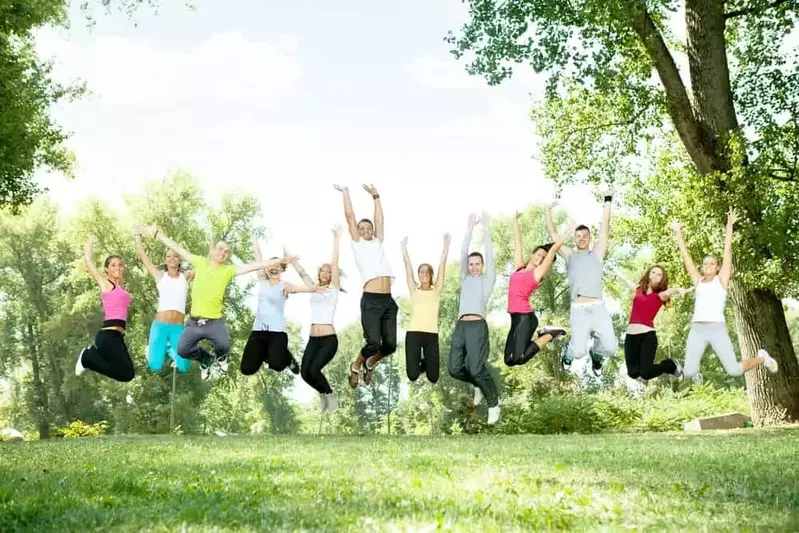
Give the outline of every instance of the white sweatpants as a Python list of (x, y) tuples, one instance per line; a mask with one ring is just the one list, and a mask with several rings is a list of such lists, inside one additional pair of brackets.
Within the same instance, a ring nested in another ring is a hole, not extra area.
[(605, 357), (613, 356), (618, 349), (618, 340), (615, 334), (611, 317), (602, 301), (597, 302), (573, 303), (570, 310), (570, 336), (569, 355), (574, 359), (581, 359), (588, 355), (588, 347), (592, 332), (597, 333), (598, 341), (594, 348), (598, 355)]
[(686, 357), (683, 371), (685, 378), (691, 378), (699, 373), (701, 360), (706, 349), (709, 344), (719, 359), (727, 373), (732, 376), (743, 376), (743, 364), (739, 362), (725, 324), (720, 322), (718, 323), (692, 323), (686, 345)]

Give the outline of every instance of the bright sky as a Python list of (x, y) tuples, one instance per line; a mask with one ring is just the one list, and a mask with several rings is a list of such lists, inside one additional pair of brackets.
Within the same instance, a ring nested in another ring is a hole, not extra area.
[[(529, 116), (531, 96), (540, 96), (543, 81), (521, 66), (512, 80), (497, 88), (465, 73), (465, 65), (451, 57), (443, 37), (466, 21), (466, 12), (460, 0), (408, 0), (399, 4), (351, 0), (332, 4), (300, 0), (278, 3), (253, 0), (197, 1), (195, 11), (185, 9), (182, 2), (165, 2), (158, 16), (144, 9), (136, 15), (137, 28), (124, 16), (99, 16), (97, 26), (88, 31), (76, 11), (71, 29), (41, 31), (38, 50), (55, 60), (57, 77), (85, 79), (93, 94), (57, 109), (57, 119), (74, 134), (69, 143), (78, 160), (77, 178), (71, 182), (54, 175), (41, 179), (66, 212), (87, 196), (102, 195), (108, 203), (121, 204), (123, 194), (137, 192), (144, 181), (163, 178), (171, 169), (183, 168), (195, 175), (210, 198), (221, 189), (256, 193), (263, 205), (263, 223), (271, 229), (265, 254), (277, 255), (285, 244), (310, 271), (329, 258), (332, 224), (343, 221), (341, 198), (331, 185), (338, 182), (350, 186), (357, 217), (372, 217), (372, 200), (359, 186), (363, 181), (376, 184), (385, 208), (387, 253), (398, 277), (393, 295), (405, 295), (399, 241), (407, 234), (413, 262), (437, 262), (443, 233), (454, 235), (450, 257), (456, 259), (469, 212), (487, 210), (496, 216), (552, 199), (553, 189), (532, 158), (537, 146)], [(360, 282), (346, 236), (342, 241), (341, 267), (350, 273), (336, 319), (339, 327), (359, 318)], [(562, 204), (585, 223), (597, 224), (601, 209), (586, 192), (576, 189), (563, 192)], [(308, 310), (307, 296), (291, 297), (286, 313), (307, 332)]]

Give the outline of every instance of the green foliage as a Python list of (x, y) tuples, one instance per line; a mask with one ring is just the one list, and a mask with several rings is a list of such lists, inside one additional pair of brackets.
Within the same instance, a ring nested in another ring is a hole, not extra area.
[(106, 421), (102, 421), (92, 424), (88, 424), (80, 420), (76, 420), (71, 422), (65, 427), (58, 430), (58, 434), (67, 439), (86, 437), (96, 437), (104, 435), (109, 427), (109, 425)]

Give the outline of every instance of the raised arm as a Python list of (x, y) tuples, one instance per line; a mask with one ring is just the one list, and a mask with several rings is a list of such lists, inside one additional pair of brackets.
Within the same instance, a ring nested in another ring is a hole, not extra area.
[[(557, 200), (545, 208), (545, 219), (546, 229), (551, 241), (555, 242), (559, 241), (561, 236), (557, 232), (552, 215), (552, 208), (557, 205)], [(567, 259), (570, 253), (568, 248), (561, 247), (558, 252), (562, 258)], [(568, 237), (567, 233), (566, 237)]]
[(693, 287), (688, 288), (670, 288), (664, 291), (661, 291), (659, 294), (660, 299), (665, 302), (672, 298), (679, 298), (692, 291)]
[(274, 266), (290, 264), (298, 258), (295, 257), (286, 257), (282, 258), (279, 258), (261, 261), (256, 261), (256, 262), (236, 267), (235, 275), (237, 276), (249, 273), (258, 270), (262, 270), (270, 268)]
[(522, 249), (522, 240), (519, 219), (521, 214), (517, 211), (515, 214), (513, 221), (514, 251), (514, 271), (523, 268), (526, 264), (524, 260)]
[[(296, 260), (291, 263), (296, 272), (298, 273), (302, 280), (306, 288), (308, 288), (311, 290), (315, 290), (316, 284), (297, 260)], [(284, 248), (284, 257), (290, 257), (286, 251)]]
[(134, 235), (135, 248), (138, 256), (148, 272), (156, 281), (159, 281), (163, 275), (163, 271), (156, 268), (146, 253), (141, 238), (141, 234), (137, 232)]
[(696, 283), (701, 276), (692, 259), (686, 245), (680, 224), (677, 220), (672, 220), (671, 225), (675, 235), (675, 240), (677, 244), (687, 272), (691, 278), (692, 282)]
[(405, 270), (407, 287), (411, 295), (416, 289), (418, 285), (415, 279), (413, 268), (407, 248), (408, 237), (404, 237), (401, 242), (401, 247)]
[(469, 215), (468, 224), (468, 228), (463, 240), (460, 259), (461, 279), (465, 279), (469, 275), (468, 266), (468, 259), (473, 230), (477, 222), (476, 215), (473, 213)]
[(187, 261), (191, 261), (192, 254), (179, 244), (162, 233), (161, 231), (156, 228), (145, 228), (145, 231), (150, 232), (153, 238), (157, 239), (170, 249), (179, 254), (181, 258)]
[(439, 263), (437, 275), (435, 282), (435, 287), (437, 291), (441, 292), (443, 289), (446, 277), (446, 267), (451, 239), (451, 237), (448, 233), (444, 235), (443, 242), (443, 248)]
[(496, 281), (496, 273), (492, 239), (490, 225), (490, 216), (487, 212), (483, 212), (481, 222), (484, 232), (484, 244), (485, 278), (492, 289)]
[(533, 273), (535, 279), (539, 282), (549, 273), (559, 251), (574, 230), (575, 224), (572, 220), (570, 220), (565, 231), (555, 243), (551, 246), (542, 262), (535, 269)]
[(600, 235), (592, 251), (598, 256), (600, 260), (604, 260), (607, 250), (609, 237), (612, 201), (612, 191), (608, 191), (604, 193), (603, 212), (602, 220), (600, 228)]
[[(253, 245), (255, 260), (258, 263), (263, 261), (262, 253), (260, 247), (257, 237), (253, 236)], [(266, 273), (263, 269), (256, 272), (259, 279), (266, 279)]]
[(364, 189), (371, 195), (374, 201), (374, 216), (375, 234), (379, 241), (383, 243), (384, 233), (384, 222), (383, 211), (379, 193), (377, 191), (374, 185), (363, 185)]
[(726, 290), (731, 277), (733, 264), (732, 247), (733, 243), (734, 225), (741, 218), (735, 209), (731, 207), (728, 212), (727, 222), (725, 230), (725, 234), (724, 247), (721, 267), (719, 273), (720, 281)]
[(348, 188), (338, 185), (334, 185), (334, 188), (338, 191), (342, 193), (345, 217), (350, 235), (353, 242), (357, 242), (359, 238), (357, 223), (351, 201)]
[(340, 290), (340, 281), (339, 258), (340, 242), (342, 231), (341, 225), (336, 224), (333, 229), (334, 240), (333, 245), (333, 249), (331, 261), (331, 278), (330, 285)]
[(89, 236), (86, 246), (84, 258), (88, 270), (103, 292), (107, 291), (111, 289), (111, 285), (108, 281), (97, 269), (93, 259), (93, 249), (95, 241), (95, 237)]

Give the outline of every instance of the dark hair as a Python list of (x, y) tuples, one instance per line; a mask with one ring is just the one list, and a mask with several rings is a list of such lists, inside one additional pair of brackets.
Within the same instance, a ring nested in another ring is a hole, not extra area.
[(472, 252), (469, 254), (467, 259), (470, 258), (474, 257), (478, 257), (480, 258), (482, 263), (484, 263), (485, 262), (483, 256), (480, 252), (475, 252)]
[(581, 225), (583, 224), (579, 225), (575, 228), (575, 233), (579, 231), (585, 230), (589, 232), (590, 235), (590, 228), (585, 225)]
[[(281, 272), (285, 272), (287, 269), (287, 265), (283, 264), (280, 265), (281, 269)], [(275, 256), (276, 257), (271, 257), (270, 260), (275, 260), (280, 259), (279, 257)]]
[(108, 268), (110, 264), (113, 259), (119, 259), (124, 265), (124, 261), (123, 259), (120, 255), (116, 254), (113, 254), (106, 257), (104, 264), (104, 268)]
[(364, 219), (359, 220), (357, 224), (358, 225), (365, 222), (368, 223), (374, 230), (374, 225), (372, 221), (371, 220), (367, 218), (362, 218)]
[(653, 269), (657, 268), (661, 270), (663, 274), (661, 281), (657, 286), (653, 288), (653, 292), (658, 293), (667, 290), (669, 281), (665, 268), (657, 264), (649, 267), (642, 277), (639, 283), (639, 288), (642, 293), (645, 294), (650, 284), (649, 279), (650, 274)]
[[(182, 258), (180, 258), (180, 255), (173, 251), (178, 257), (178, 258), (182, 260), (179, 262), (178, 269), (178, 273), (186, 272), (185, 271), (185, 269), (183, 265)], [(168, 267), (166, 263), (162, 264), (162, 269), (164, 272), (168, 272)], [(168, 254), (168, 253), (173, 250), (168, 249), (166, 253)]]
[[(548, 254), (551, 249), (554, 245), (554, 243), (545, 243), (547, 244), (540, 245), (533, 249), (532, 254), (530, 255), (534, 254), (539, 250), (543, 250)], [(556, 254), (555, 259), (556, 260), (557, 259), (557, 255)]]

